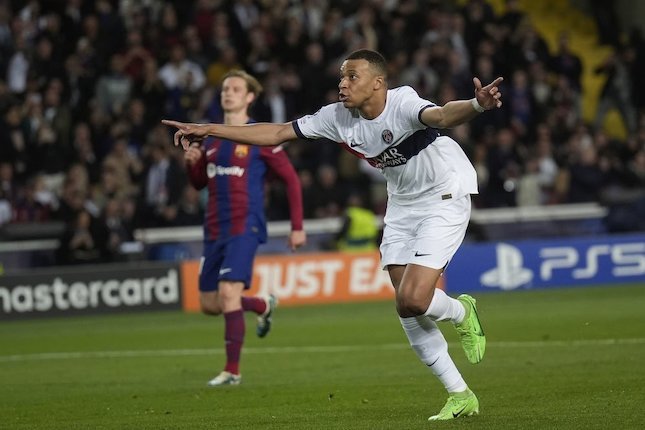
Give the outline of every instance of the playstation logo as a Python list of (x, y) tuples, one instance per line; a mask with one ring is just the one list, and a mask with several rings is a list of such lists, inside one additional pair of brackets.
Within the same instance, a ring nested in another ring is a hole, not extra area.
[(530, 269), (523, 267), (523, 257), (521, 251), (514, 246), (507, 244), (501, 243), (496, 246), (497, 267), (486, 272), (481, 275), (480, 281), (483, 286), (490, 287), (497, 287), (503, 290), (511, 290), (517, 288), (526, 284), (533, 279), (533, 273)]

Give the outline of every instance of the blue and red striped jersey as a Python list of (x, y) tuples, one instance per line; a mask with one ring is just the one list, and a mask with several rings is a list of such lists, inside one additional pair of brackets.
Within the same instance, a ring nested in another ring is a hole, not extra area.
[(257, 234), (261, 241), (266, 241), (266, 220), (264, 210), (264, 184), (266, 173), (270, 171), (283, 181), (286, 186), (290, 209), (292, 230), (302, 230), (302, 197), (299, 179), (291, 163), (282, 147), (262, 147), (240, 144), (226, 140), (210, 138), (205, 140), (201, 148), (202, 156), (199, 162), (188, 168), (190, 181), (198, 190), (208, 185), (208, 202), (205, 214), (204, 233), (205, 240), (215, 240), (248, 233)]

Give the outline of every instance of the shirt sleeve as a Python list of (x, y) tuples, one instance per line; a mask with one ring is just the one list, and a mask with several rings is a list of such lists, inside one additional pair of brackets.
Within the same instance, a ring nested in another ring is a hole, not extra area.
[(198, 161), (192, 165), (185, 163), (189, 181), (194, 188), (200, 190), (206, 186), (208, 182), (206, 167), (206, 156), (204, 148), (200, 148), (202, 155)]
[(421, 119), (421, 114), (425, 109), (436, 106), (436, 104), (428, 100), (421, 98), (415, 90), (410, 87), (401, 87), (401, 95), (402, 99), (400, 105), (400, 112), (402, 116), (409, 124), (414, 129), (423, 129), (428, 127), (428, 125), (423, 123)]
[(337, 124), (340, 113), (338, 109), (338, 104), (331, 104), (323, 107), (313, 114), (304, 116), (292, 122), (295, 132), (300, 138), (309, 139), (314, 139), (325, 138), (337, 142), (341, 142), (337, 129)]
[(261, 156), (271, 171), (284, 183), (289, 204), (289, 208), (292, 231), (303, 230), (303, 207), (301, 186), (299, 178), (291, 162), (285, 152), (282, 146), (275, 146), (273, 147), (261, 147)]

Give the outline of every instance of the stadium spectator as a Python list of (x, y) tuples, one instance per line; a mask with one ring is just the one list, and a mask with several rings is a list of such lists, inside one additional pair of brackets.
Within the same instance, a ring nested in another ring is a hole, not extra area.
[(629, 46), (621, 46), (600, 65), (595, 70), (595, 74), (607, 74), (607, 79), (602, 91), (594, 123), (594, 128), (600, 128), (606, 115), (611, 108), (617, 108), (621, 114), (627, 129), (629, 133), (635, 133), (637, 129), (637, 114), (635, 108), (632, 91), (633, 87), (632, 78), (632, 66), (635, 59), (635, 52), (633, 47)]
[(78, 212), (85, 210), (95, 217), (99, 215), (99, 211), (95, 203), (91, 199), (89, 179), (89, 175), (85, 167), (81, 164), (75, 163), (67, 170), (60, 195), (59, 204), (53, 215), (54, 219), (61, 221), (68, 222), (73, 219), (75, 219)]
[(374, 250), (378, 249), (378, 240), (379, 230), (378, 221), (374, 212), (365, 205), (365, 200), (358, 192), (354, 192), (349, 195), (343, 216), (343, 223), (341, 229), (336, 235), (336, 248), (341, 251), (348, 252), (360, 252)]
[(439, 77), (429, 63), (430, 53), (427, 47), (419, 47), (412, 55), (412, 59), (411, 64), (402, 71), (400, 77), (400, 83), (403, 85), (409, 85), (417, 89), (420, 95), (430, 98), (436, 96), (439, 83)]
[(185, 175), (182, 167), (175, 158), (169, 155), (165, 135), (160, 130), (155, 136), (162, 139), (156, 140), (154, 135), (144, 150), (147, 154), (146, 165), (141, 177), (141, 190), (139, 197), (137, 219), (137, 226), (151, 226), (158, 227), (174, 225), (177, 214), (177, 208), (185, 182)]
[(346, 188), (339, 182), (337, 169), (333, 166), (325, 163), (318, 168), (316, 177), (315, 188), (314, 213), (317, 218), (334, 217), (341, 215), (342, 211), (342, 203), (346, 198)]
[(9, 4), (3, 2), (0, 6), (0, 71), (5, 69), (7, 66), (6, 62), (11, 56), (14, 46), (12, 46), (13, 37), (10, 21), (11, 16)]
[(111, 114), (117, 116), (121, 115), (124, 111), (126, 105), (131, 96), (132, 80), (124, 71), (125, 65), (123, 56), (119, 54), (114, 54), (110, 60), (110, 73), (102, 76), (98, 81), (96, 91), (96, 97), (98, 105), (103, 111)]
[(499, 19), (499, 23), (505, 35), (510, 35), (514, 33), (524, 17), (523, 12), (519, 9), (519, 0), (506, 0), (505, 5), (506, 9), (503, 14)]
[(534, 123), (534, 103), (529, 86), (527, 73), (523, 70), (516, 70), (512, 76), (512, 81), (508, 91), (508, 107), (511, 125), (513, 129), (520, 139), (525, 139), (531, 131), (531, 128)]
[(232, 70), (239, 69), (241, 66), (238, 60), (238, 54), (236, 49), (231, 45), (226, 45), (219, 48), (219, 55), (216, 56), (217, 60), (213, 62), (211, 62), (206, 70), (208, 83), (211, 86), (216, 87), (220, 86), (224, 75)]
[(19, 33), (14, 44), (14, 53), (9, 59), (7, 67), (7, 84), (11, 92), (15, 94), (21, 94), (25, 92), (27, 87), (27, 82), (28, 72), (30, 65), (26, 42), (23, 35)]
[(537, 123), (542, 123), (546, 118), (549, 112), (553, 88), (549, 80), (549, 74), (543, 63), (539, 62), (533, 62), (528, 70), (529, 76), (529, 84), (532, 98), (534, 102), (534, 115), (533, 120)]
[[(267, 68), (267, 74), (259, 77), (267, 89), (278, 74), (279, 92), (286, 102), (286, 121), (311, 112), (335, 94), (334, 87), (340, 61), (350, 49), (375, 44), (389, 56), (389, 84), (400, 85), (405, 71), (416, 69), (414, 61), (426, 62), (413, 54), (429, 47), (433, 72), (442, 74), (441, 94), (424, 94), (424, 83), (411, 80), (423, 96), (438, 100), (469, 97), (471, 73), (488, 82), (498, 75), (526, 74), (528, 90), (533, 101), (531, 116), (525, 126), (527, 134), (517, 136), (533, 156), (538, 126), (550, 127), (552, 155), (559, 168), (547, 203), (567, 203), (568, 168), (572, 161), (566, 145), (580, 124), (594, 126), (594, 111), (583, 118), (581, 98), (586, 80), (580, 80), (578, 62), (568, 44), (579, 37), (574, 26), (561, 35), (561, 46), (551, 54), (521, 2), (509, 0), (499, 17), (486, 0), (468, 0), (460, 7), (443, 0), (423, 4), (417, 1), (390, 1), (366, 2), (264, 1), (228, 2), (206, 0), (194, 2), (149, 1), (143, 2), (101, 0), (93, 2), (74, 0), (65, 2), (5, 2), (0, 5), (0, 160), (12, 162), (17, 190), (22, 190), (30, 178), (42, 172), (42, 149), (36, 146), (40, 128), (54, 129), (56, 147), (64, 148), (63, 170), (79, 158), (87, 164), (93, 184), (100, 175), (100, 166), (118, 138), (125, 138), (134, 156), (142, 163), (147, 151), (141, 150), (161, 118), (168, 116), (191, 121), (222, 121), (222, 114), (215, 88), (228, 70), (240, 68), (252, 69), (246, 57), (254, 43), (265, 45), (260, 65)], [(629, 150), (612, 149), (610, 155), (599, 153), (599, 166), (609, 164), (624, 182), (630, 161), (644, 143), (635, 138), (643, 122), (643, 91), (637, 79), (644, 74), (643, 39), (636, 30), (627, 37), (614, 20), (611, 34), (614, 39), (628, 41), (635, 58), (627, 66), (634, 124), (627, 123), (628, 135), (612, 146), (630, 146)], [(186, 49), (197, 74), (204, 74), (211, 88), (205, 85), (198, 89), (168, 89), (159, 77), (159, 65), (166, 65), (176, 44)], [(111, 78), (110, 59), (117, 54), (126, 57), (125, 73), (132, 81), (129, 96), (124, 98), (121, 111), (103, 112), (97, 108), (97, 84)], [(509, 126), (514, 116), (506, 86), (508, 104), (470, 122), (469, 137), (473, 147), (466, 154), (486, 154), (491, 133)], [(290, 148), (297, 169), (314, 177), (321, 163), (334, 166), (343, 182), (348, 164), (336, 145), (318, 145), (295, 151)], [(281, 219), (289, 212), (285, 198), (273, 194), (269, 219)], [(76, 150), (74, 131), (80, 122), (89, 125), (92, 151), (85, 142)], [(604, 12), (600, 18), (615, 17), (614, 5), (595, 2)], [(372, 209), (380, 213), (384, 198), (372, 191)], [(381, 189), (378, 178), (370, 175), (369, 189)], [(518, 172), (525, 172), (529, 157), (521, 156)], [(47, 187), (60, 194), (60, 187), (48, 180)], [(603, 192), (616, 184), (602, 183)], [(71, 156), (70, 149), (84, 155)], [(253, 40), (257, 32), (264, 40)], [(254, 116), (265, 119), (258, 111)]]
[(262, 123), (247, 125), (189, 124), (165, 120), (166, 125), (177, 128), (173, 142), (189, 151), (193, 142), (212, 136), (253, 145), (268, 146), (299, 138), (324, 138), (340, 144), (382, 171), (388, 184), (388, 207), (384, 218), (385, 226), (381, 248), (381, 265), (388, 271), (395, 290), (397, 311), (404, 330), (419, 359), (431, 369), (449, 393), (448, 401), (438, 414), (431, 416), (428, 420), (446, 420), (479, 413), (478, 399), (464, 381), (448, 353), (447, 344), (435, 321), (451, 321), (461, 336), (462, 345), (468, 359), (473, 364), (481, 362), (485, 349), (485, 338), (477, 314), (474, 299), (466, 294), (454, 299), (435, 286), (444, 269), (464, 239), (470, 215), (470, 194), (477, 194), (476, 172), (457, 143), (446, 136), (439, 136), (436, 128), (450, 128), (468, 121), (484, 111), (501, 107), (500, 77), (483, 88), (477, 77), (473, 79), (475, 97), (469, 100), (452, 101), (441, 107), (423, 99), (409, 86), (387, 90), (387, 63), (380, 53), (363, 48), (348, 55), (340, 68), (339, 102), (324, 106), (315, 115), (308, 115), (289, 123)]
[(92, 185), (98, 183), (101, 174), (99, 160), (94, 151), (94, 146), (92, 143), (92, 138), (90, 128), (87, 124), (88, 123), (80, 122), (75, 124), (72, 140), (72, 148), (76, 155), (76, 161), (83, 165), (88, 173), (89, 177), (89, 181)]
[[(158, 64), (155, 59), (149, 59), (144, 65), (142, 82), (134, 87), (133, 96), (142, 101), (145, 107), (146, 113), (145, 117), (147, 130), (150, 130), (163, 116), (166, 99), (166, 89), (163, 83), (159, 77)], [(145, 142), (139, 142), (140, 145)]]
[(92, 190), (92, 199), (99, 211), (103, 211), (108, 203), (112, 200), (117, 199), (121, 200), (132, 196), (133, 192), (127, 168), (119, 163), (116, 158), (106, 158), (101, 167), (101, 177), (99, 182), (96, 187)]
[(570, 177), (568, 202), (588, 202), (597, 200), (600, 190), (605, 178), (599, 165), (597, 151), (594, 147), (587, 147), (585, 148), (580, 148), (578, 154), (575, 155), (576, 160), (570, 165), (569, 170)]
[[(302, 206), (300, 185), (297, 176), (282, 147), (259, 148), (238, 143), (234, 140), (208, 139), (200, 146), (197, 142), (189, 147), (184, 156), (192, 185), (199, 189), (208, 187), (209, 199), (204, 228), (204, 248), (199, 277), (200, 302), (202, 311), (209, 315), (223, 315), (225, 322), (226, 363), (222, 372), (208, 382), (209, 386), (237, 385), (241, 383), (240, 359), (245, 333), (244, 311), (255, 312), (258, 316), (257, 335), (262, 338), (270, 331), (272, 314), (277, 304), (277, 299), (272, 295), (265, 298), (244, 296), (243, 291), (250, 288), (253, 262), (259, 244), (265, 242), (267, 237), (264, 209), (264, 178), (266, 173), (270, 172), (280, 178), (287, 188), (292, 230), (289, 239), (289, 247), (294, 250), (305, 243), (306, 236), (302, 226)], [(254, 122), (249, 116), (248, 109), (263, 88), (254, 77), (243, 71), (233, 71), (225, 76), (222, 87), (221, 100), (225, 124), (237, 126)]]
[(300, 97), (300, 111), (305, 112), (312, 112), (323, 103), (325, 91), (332, 86), (331, 79), (325, 72), (324, 52), (322, 44), (317, 41), (308, 44), (305, 49), (305, 54), (306, 60), (302, 68), (299, 68), (299, 79), (301, 83), (301, 87), (299, 93)]
[(487, 155), (487, 170), (489, 173), (489, 178), (486, 190), (485, 203), (487, 207), (506, 207), (515, 206), (515, 202), (516, 182), (521, 172), (522, 159), (520, 154), (521, 150), (514, 132), (508, 128), (504, 128), (497, 132), (494, 142), (494, 146), (488, 148)]
[(132, 83), (136, 84), (142, 81), (145, 64), (152, 59), (152, 53), (143, 45), (143, 36), (138, 29), (130, 29), (127, 34), (127, 46), (121, 57), (123, 64), (123, 73), (129, 77)]
[(205, 76), (203, 71), (198, 64), (186, 58), (185, 48), (179, 43), (171, 47), (170, 57), (170, 61), (160, 68), (159, 72), (159, 76), (162, 81), (168, 90), (178, 90), (190, 92), (194, 92), (200, 90), (205, 83)]
[[(519, 24), (510, 39), (510, 42), (513, 50), (511, 56), (507, 60), (508, 64), (523, 68), (529, 67), (533, 62), (540, 62), (544, 64), (548, 64), (550, 57), (548, 46), (543, 38), (535, 28), (528, 17), (525, 17)], [(496, 50), (496, 52), (501, 54), (501, 50)]]
[(32, 151), (32, 166), (39, 172), (46, 175), (47, 181), (51, 183), (51, 188), (59, 188), (62, 183), (70, 155), (67, 147), (63, 146), (60, 142), (56, 133), (48, 124), (43, 124), (38, 131), (36, 144)]
[(14, 201), (17, 193), (17, 186), (16, 181), (14, 175), (14, 171), (13, 164), (8, 161), (0, 161), (0, 199), (10, 202)]
[(517, 181), (516, 203), (518, 207), (535, 206), (542, 204), (542, 195), (539, 180), (539, 165), (538, 160), (535, 156), (531, 156), (526, 160), (525, 167), (525, 171), (520, 176)]
[(202, 40), (200, 39), (197, 28), (194, 26), (188, 26), (184, 29), (183, 36), (183, 43), (186, 47), (186, 58), (190, 61), (199, 66), (202, 72), (205, 70), (209, 63), (209, 59), (203, 48)]
[(569, 81), (571, 86), (579, 94), (582, 88), (581, 80), (583, 69), (582, 63), (579, 57), (571, 51), (570, 44), (570, 36), (568, 32), (563, 32), (559, 35), (558, 44), (558, 51), (555, 55), (551, 57), (550, 66), (553, 71), (566, 77)]
[(292, 73), (284, 71), (282, 73), (272, 71), (267, 74), (265, 81), (264, 90), (254, 106), (253, 111), (254, 116), (260, 121), (285, 122), (288, 118), (292, 118), (296, 110), (297, 96), (297, 92), (289, 88), (289, 86), (298, 88), (300, 86), (299, 77)]
[(116, 139), (111, 151), (104, 159), (104, 167), (109, 161), (115, 170), (120, 181), (124, 184), (124, 190), (127, 195), (132, 192), (132, 184), (140, 179), (143, 171), (143, 166), (135, 151), (128, 144), (124, 136)]
[(537, 159), (538, 181), (541, 189), (542, 197), (539, 204), (553, 204), (553, 190), (559, 169), (554, 156), (552, 143), (548, 128), (542, 125), (542, 134), (538, 136), (535, 151), (535, 155)]
[(108, 252), (112, 259), (118, 259), (122, 254), (121, 246), (125, 243), (133, 241), (134, 239), (132, 220), (133, 212), (133, 206), (129, 204), (127, 199), (115, 198), (108, 200), (105, 206), (101, 217), (107, 229), (108, 238), (107, 243)]
[(35, 174), (34, 170), (28, 170), (29, 166), (29, 151), (27, 138), (21, 124), (22, 120), (21, 115), (21, 109), (20, 105), (12, 101), (8, 101), (8, 105), (5, 109), (3, 117), (0, 120), (0, 160), (7, 161), (13, 163), (16, 176), (23, 177)]
[(87, 210), (81, 210), (75, 215), (67, 225), (63, 234), (60, 239), (60, 243), (57, 253), (57, 264), (64, 265), (69, 265), (106, 262), (111, 260), (111, 253), (109, 235), (109, 231), (101, 219), (95, 218)]
[(52, 193), (46, 188), (44, 175), (37, 175), (30, 178), (26, 186), (16, 200), (13, 209), (13, 221), (17, 223), (30, 223), (45, 222), (51, 220), (51, 215), (56, 205)]
[(315, 208), (313, 204), (315, 199), (316, 191), (314, 183), (314, 179), (311, 171), (306, 169), (301, 169), (298, 174), (301, 185), (303, 200), (303, 214), (304, 218), (309, 219), (315, 217)]
[(140, 152), (146, 141), (148, 131), (157, 123), (150, 120), (150, 116), (148, 113), (148, 109), (144, 102), (138, 98), (132, 98), (128, 106), (127, 112), (128, 132), (122, 137), (127, 141), (127, 145), (129, 150), (136, 153), (135, 156)]
[(204, 212), (201, 203), (200, 192), (188, 183), (184, 188), (180, 202), (179, 200), (177, 215), (175, 222), (176, 225), (183, 226), (198, 225), (204, 221)]

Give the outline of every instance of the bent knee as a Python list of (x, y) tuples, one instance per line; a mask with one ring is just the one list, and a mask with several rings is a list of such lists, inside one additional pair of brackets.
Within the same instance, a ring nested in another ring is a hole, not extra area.
[(221, 314), (222, 313), (221, 309), (219, 305), (215, 305), (202, 303), (201, 306), (201, 311), (203, 314), (216, 316)]
[(423, 315), (426, 311), (429, 305), (429, 301), (427, 299), (417, 298), (410, 296), (397, 296), (396, 305), (399, 316), (404, 317), (411, 317)]
[(202, 313), (208, 315), (220, 315), (222, 312), (222, 308), (219, 302), (219, 298), (217, 294), (209, 293), (202, 293), (200, 296), (200, 308)]

